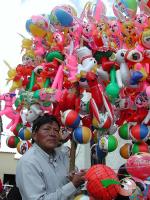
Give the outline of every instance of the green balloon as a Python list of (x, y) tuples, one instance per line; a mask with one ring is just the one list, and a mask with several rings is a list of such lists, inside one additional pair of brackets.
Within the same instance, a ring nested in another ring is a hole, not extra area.
[(137, 10), (137, 5), (138, 7), (137, 2), (136, 0), (126, 0), (126, 2), (127, 8), (132, 10), (135, 11)]
[(16, 129), (17, 133), (23, 126), (23, 125), (24, 124), (20, 123), (18, 124), (17, 124)]
[(124, 124), (120, 127), (118, 133), (119, 131), (119, 135), (122, 139), (129, 140), (130, 139), (129, 126), (129, 125), (130, 124), (126, 123)]
[(111, 135), (108, 137), (108, 152), (112, 152), (113, 151), (117, 148), (118, 144), (118, 142), (115, 136)]
[(47, 63), (48, 62), (51, 62), (55, 59), (53, 58), (58, 58), (58, 59), (63, 61), (64, 60), (64, 56), (58, 51), (54, 51), (47, 53), (46, 58)]
[(40, 90), (36, 90), (33, 94), (33, 98), (38, 99), (39, 99), (40, 95), (39, 96)]
[(15, 104), (14, 102), (16, 109), (20, 104), (21, 106), (22, 100), (20, 98), (18, 98), (15, 100)]
[(95, 58), (98, 63), (101, 63), (101, 59), (104, 57), (108, 58), (112, 56), (111, 55), (114, 53), (111, 51), (102, 52), (100, 51), (96, 51), (98, 52), (94, 53), (93, 57)]
[(51, 82), (50, 78), (46, 78), (46, 80), (44, 84), (44, 88), (48, 88)]
[(106, 89), (106, 93), (109, 99), (113, 104), (118, 97), (119, 97), (119, 93), (120, 89), (116, 81), (116, 72), (115, 68), (112, 68), (110, 72), (110, 80), (111, 80), (109, 84), (107, 85), (105, 91)]

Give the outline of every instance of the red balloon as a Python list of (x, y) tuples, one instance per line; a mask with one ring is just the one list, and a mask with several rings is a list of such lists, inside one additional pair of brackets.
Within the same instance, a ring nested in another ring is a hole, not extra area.
[(127, 161), (126, 166), (126, 168), (128, 172), (131, 176), (136, 177), (143, 180), (148, 179), (146, 178), (150, 177), (150, 154), (148, 153), (138, 153), (138, 154), (131, 156), (130, 157)]
[(97, 165), (93, 165), (87, 172), (85, 176), (87, 183), (86, 187), (89, 194), (91, 196), (96, 200), (111, 200), (116, 198), (120, 189), (119, 182), (116, 174), (110, 167), (100, 164), (95, 164)]
[(92, 72), (87, 72), (86, 78), (88, 83), (88, 85), (91, 91), (92, 96), (96, 103), (98, 107), (98, 109), (102, 109), (101, 108), (103, 105), (103, 99), (102, 94), (100, 90), (98, 85), (98, 81), (96, 76), (97, 75)]
[(82, 120), (83, 126), (85, 126), (89, 128), (91, 128), (92, 124), (92, 120), (91, 115), (87, 115), (83, 117), (82, 116)]
[(32, 89), (32, 91), (35, 91), (40, 89), (41, 88), (39, 84), (35, 83)]

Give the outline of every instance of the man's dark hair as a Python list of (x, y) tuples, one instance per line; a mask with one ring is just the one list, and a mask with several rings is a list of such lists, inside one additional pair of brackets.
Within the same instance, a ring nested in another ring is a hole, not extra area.
[(47, 113), (46, 112), (43, 116), (39, 116), (36, 120), (33, 121), (32, 132), (38, 131), (41, 126), (47, 123), (52, 122), (56, 122), (58, 125), (60, 129), (60, 125), (59, 122), (55, 116), (51, 115), (50, 115)]

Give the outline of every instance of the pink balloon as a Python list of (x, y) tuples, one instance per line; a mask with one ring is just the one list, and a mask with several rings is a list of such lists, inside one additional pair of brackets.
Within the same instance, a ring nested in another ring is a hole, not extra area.
[(5, 106), (3, 110), (1, 111), (0, 112), (0, 116), (4, 115), (9, 118), (11, 119), (11, 121), (7, 126), (6, 128), (9, 129), (11, 126), (11, 129), (9, 130), (13, 131), (16, 127), (19, 122), (20, 118), (20, 113), (16, 110), (14, 110), (13, 105), (16, 99), (15, 94), (13, 93), (8, 93), (0, 95), (0, 100), (6, 101), (5, 102)]
[(142, 153), (138, 154), (131, 156), (130, 157), (127, 161), (126, 166), (126, 168), (129, 174), (131, 174), (131, 176), (144, 180), (148, 178), (149, 176), (150, 178), (150, 154), (148, 153)]

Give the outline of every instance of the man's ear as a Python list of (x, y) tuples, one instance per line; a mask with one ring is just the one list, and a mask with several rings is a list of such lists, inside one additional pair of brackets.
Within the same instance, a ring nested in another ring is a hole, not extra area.
[(33, 139), (36, 143), (37, 138), (37, 134), (34, 132), (33, 131), (32, 136)]

